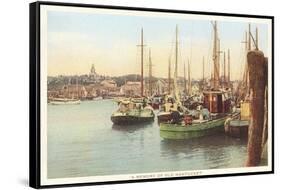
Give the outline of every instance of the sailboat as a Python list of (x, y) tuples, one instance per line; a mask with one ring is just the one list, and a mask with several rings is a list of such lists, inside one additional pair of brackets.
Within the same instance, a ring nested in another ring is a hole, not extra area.
[(185, 114), (183, 119), (176, 123), (170, 122), (160, 123), (160, 136), (165, 139), (186, 139), (200, 137), (224, 131), (224, 123), (226, 119), (232, 117), (233, 115), (230, 111), (230, 106), (229, 99), (225, 96), (225, 92), (220, 89), (219, 64), (219, 43), (217, 31), (217, 23), (216, 20), (213, 24), (214, 30), (214, 41), (213, 54), (214, 72), (212, 82), (212, 89), (203, 91), (204, 101), (203, 106), (198, 106), (197, 111), (199, 113), (199, 117), (195, 119), (191, 114)]
[[(170, 96), (165, 97), (165, 101), (163, 105), (162, 104), (162, 108), (160, 111), (157, 116), (158, 120), (158, 124), (159, 123), (165, 122), (173, 120), (178, 120), (182, 118), (183, 114), (183, 108), (181, 105), (177, 83), (178, 73), (178, 26), (176, 26), (176, 38), (175, 57), (175, 65), (174, 76), (173, 85), (174, 89), (173, 92), (174, 96), (173, 97), (169, 95)], [(170, 59), (169, 61), (169, 80), (168, 78), (169, 92), (170, 90)]]
[(69, 91), (69, 87), (70, 85), (67, 86), (68, 93), (67, 97), (59, 98), (53, 98), (49, 100), (49, 104), (54, 105), (77, 105), (81, 103), (81, 100), (79, 98), (78, 82), (76, 78), (76, 84), (77, 98), (74, 98), (72, 95), (72, 98), (68, 98), (70, 95)]
[(128, 125), (154, 121), (154, 116), (153, 108), (148, 104), (148, 100), (144, 96), (143, 74), (143, 46), (144, 48), (143, 39), (143, 28), (141, 31), (141, 46), (140, 44), (141, 50), (141, 98), (131, 98), (119, 101), (118, 104), (119, 105), (118, 110), (114, 112), (111, 116), (111, 120), (114, 124), (121, 125)]

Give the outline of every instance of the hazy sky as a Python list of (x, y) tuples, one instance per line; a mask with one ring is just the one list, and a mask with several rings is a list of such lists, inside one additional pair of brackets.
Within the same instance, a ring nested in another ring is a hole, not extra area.
[[(175, 46), (175, 29), (177, 24), (179, 29), (179, 75), (183, 76), (183, 65), (189, 58), (191, 61), (191, 72), (192, 78), (198, 78), (202, 77), (202, 60), (204, 55), (206, 75), (210, 76), (210, 71), (212, 64), (212, 58), (213, 32), (210, 20), (194, 20), (186, 18), (156, 17), (150, 17), (138, 15), (113, 15), (98, 13), (88, 13), (48, 11), (48, 34), (47, 38), (48, 46), (48, 75), (53, 76), (59, 75), (88, 74), (92, 64), (95, 64), (96, 70), (99, 74), (105, 75), (116, 76), (135, 73), (140, 73), (140, 48), (136, 46), (140, 43), (140, 35), (142, 26), (144, 31), (145, 51), (145, 73), (147, 76), (148, 70), (148, 50), (151, 49), (153, 66), (153, 75), (160, 77), (167, 77), (168, 69), (168, 60), (171, 55), (171, 63), (174, 64)], [(243, 61), (245, 54), (243, 41), (248, 24), (247, 22), (233, 22), (229, 21), (218, 21), (218, 27), (219, 35), (221, 42), (221, 50), (224, 51), (229, 48), (231, 52), (232, 79), (241, 77), (243, 66)], [(266, 24), (258, 24), (252, 23), (252, 33), (258, 26), (259, 32), (259, 48), (267, 54), (268, 33)]]

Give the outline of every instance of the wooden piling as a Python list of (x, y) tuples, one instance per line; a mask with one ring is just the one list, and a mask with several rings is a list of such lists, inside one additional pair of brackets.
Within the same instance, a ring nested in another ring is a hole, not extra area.
[(248, 144), (247, 153), (247, 157), (246, 166), (256, 166), (260, 163), (262, 150), (262, 142), (264, 122), (265, 102), (265, 88), (267, 81), (266, 69), (267, 71), (265, 58), (263, 52), (255, 50), (248, 52), (247, 56), (249, 76), (250, 92), (250, 99), (251, 107), (250, 105), (251, 116), (251, 120), (249, 128)]
[[(267, 142), (268, 136), (268, 85), (266, 82), (265, 93), (265, 101), (264, 108), (265, 106), (264, 119), (263, 134), (262, 141), (262, 147), (264, 148)], [(268, 75), (268, 58), (265, 58), (266, 74), (266, 79)]]

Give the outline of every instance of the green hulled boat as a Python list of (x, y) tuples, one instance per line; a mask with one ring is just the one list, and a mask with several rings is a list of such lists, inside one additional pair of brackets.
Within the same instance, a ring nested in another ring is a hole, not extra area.
[(195, 120), (190, 124), (187, 125), (183, 123), (178, 124), (166, 123), (160, 123), (160, 136), (165, 139), (173, 139), (177, 140), (184, 139), (188, 139), (200, 137), (209, 135), (224, 131), (224, 124), (227, 118), (231, 117), (231, 115), (225, 115), (215, 119), (199, 121)]

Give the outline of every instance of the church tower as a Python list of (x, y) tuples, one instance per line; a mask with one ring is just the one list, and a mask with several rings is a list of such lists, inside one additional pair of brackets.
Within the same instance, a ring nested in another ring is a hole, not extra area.
[(90, 76), (94, 76), (94, 78), (97, 74), (96, 73), (94, 64), (92, 64), (91, 71), (90, 72)]

